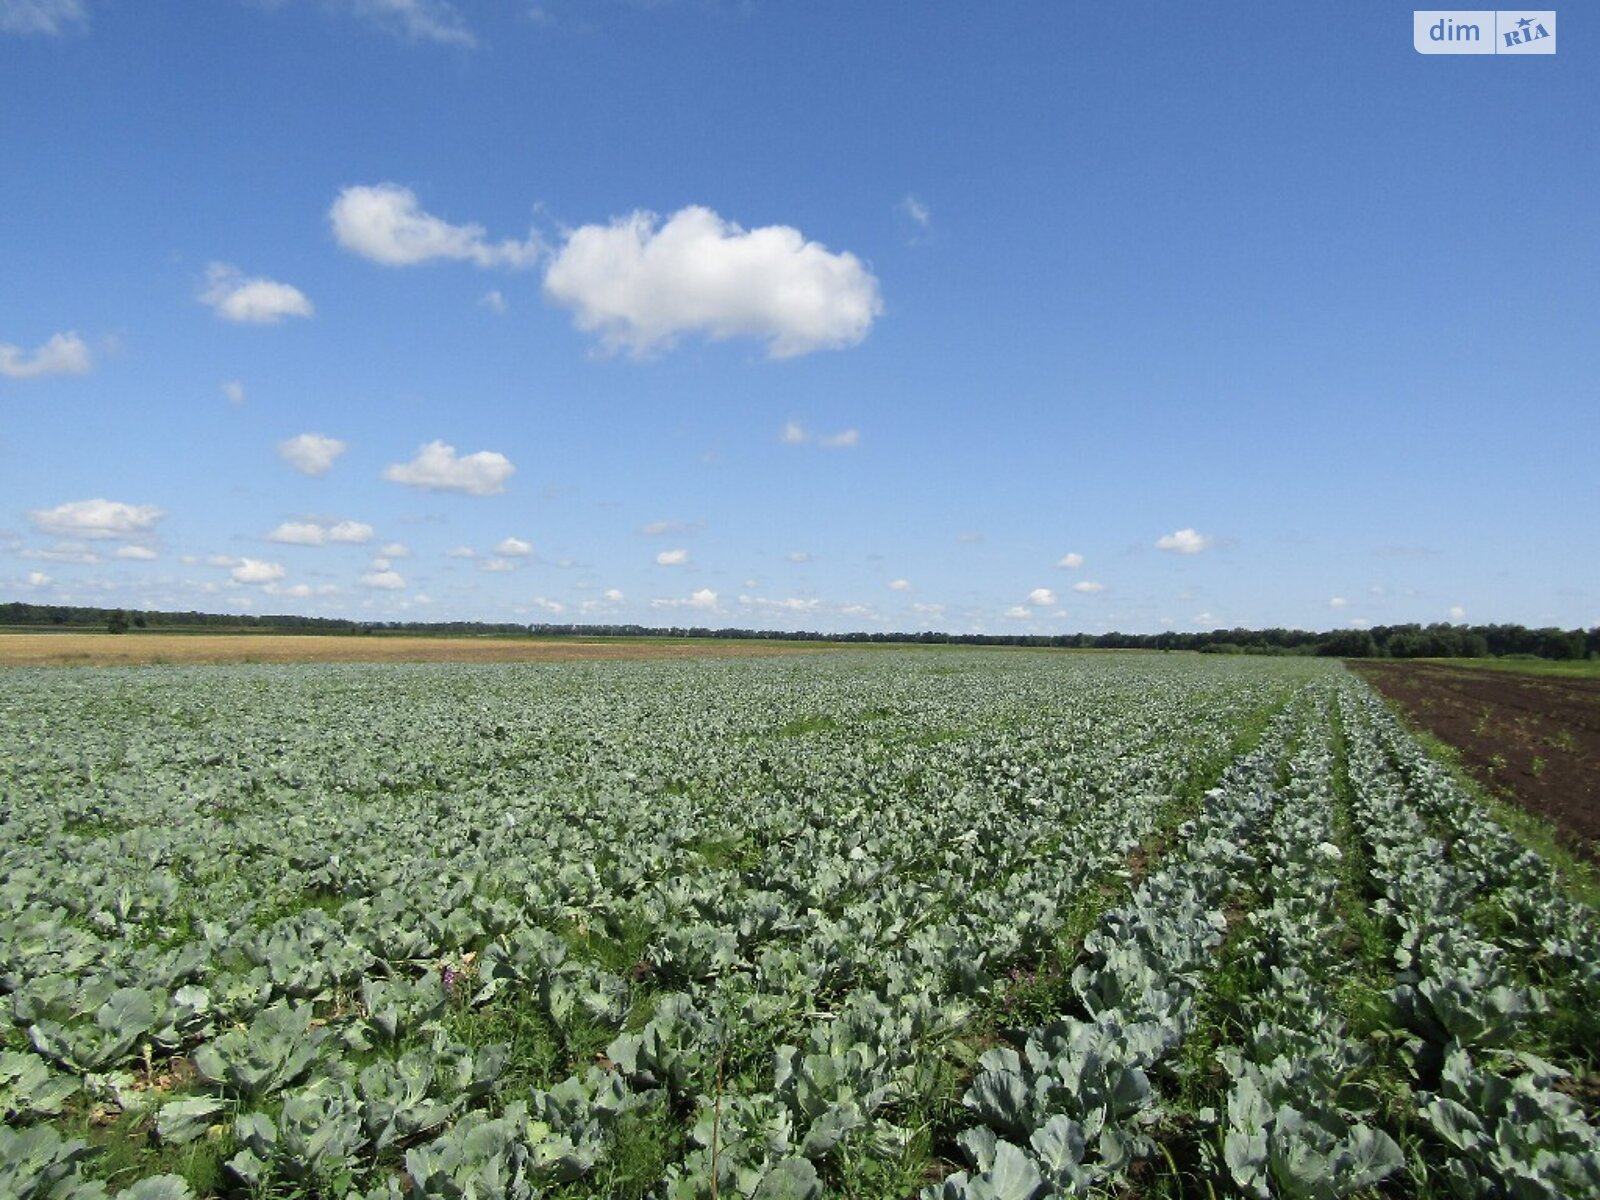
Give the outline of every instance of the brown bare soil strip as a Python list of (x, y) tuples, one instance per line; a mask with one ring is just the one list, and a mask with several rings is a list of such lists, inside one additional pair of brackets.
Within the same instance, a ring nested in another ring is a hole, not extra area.
[(1600, 681), (1470, 670), (1433, 664), (1351, 662), (1353, 667), (1418, 726), (1459, 750), (1463, 765), (1485, 786), (1554, 824), (1574, 849), (1594, 861), (1600, 861)]
[(94, 666), (158, 664), (394, 662), (514, 662), (545, 663), (600, 660), (678, 659), (804, 653), (817, 648), (776, 642), (705, 639), (689, 642), (667, 641), (588, 641), (386, 636), (319, 636), (268, 634), (57, 633), (0, 634), (0, 666)]

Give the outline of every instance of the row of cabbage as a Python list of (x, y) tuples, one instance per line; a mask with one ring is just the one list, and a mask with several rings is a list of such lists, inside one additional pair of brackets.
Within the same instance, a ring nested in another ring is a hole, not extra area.
[[(1087, 938), (1061, 1016), (986, 1054), (963, 1102), (974, 1122), (957, 1140), (972, 1167), (924, 1190), (924, 1200), (1017, 1200), (1104, 1194), (1164, 1175), (1163, 1194), (1184, 1194), (1185, 1182), (1207, 1193), (1330, 1200), (1376, 1187), (1408, 1195), (1548, 1198), (1600, 1195), (1600, 1136), (1578, 1100), (1560, 1088), (1571, 1076), (1537, 1050), (1592, 1072), (1600, 950), (1595, 914), (1572, 900), (1549, 866), (1510, 837), (1414, 742), (1366, 688), (1350, 678), (1308, 686), (1299, 712), (1281, 714), (1258, 749), (1230, 770), (1182, 833), (1188, 850), (1148, 879)], [(1352, 976), (1389, 972), (1388, 1013), (1396, 1038), (1352, 1032)], [(1385, 937), (1378, 961), (1366, 963), (1347, 906), (1369, 904)], [(1214, 1106), (1194, 1106), (1195, 1075), (1211, 1066), (1226, 1073)], [(1209, 1021), (1197, 1062), (1185, 1045)]]
[[(526, 1196), (571, 1180), (603, 1192), (608, 1161), (641, 1117), (682, 1124), (657, 1186), (672, 1195), (815, 1195), (856, 1156), (902, 1155), (914, 1135), (906, 1115), (934, 1084), (929, 1072), (1015, 965), (1047, 953), (1072, 906), (1119, 870), (1199, 773), (1219, 768), (1243, 732), (1300, 686), (1309, 665), (1266, 671), (1184, 660), (944, 654), (682, 664), (13, 672), (0, 705), (0, 988), (9, 1012), (0, 1077), (9, 1130), (0, 1150), (0, 1180), (16, 1196), (93, 1197), (104, 1191), (85, 1140), (96, 1117), (139, 1113), (155, 1172), (183, 1148), (223, 1139), (229, 1188), (308, 1188), (313, 1194)], [(530, 1010), (556, 1047), (539, 1062), (496, 1033)], [(185, 1194), (174, 1175), (138, 1183), (151, 1194)]]
[(1346, 692), (1342, 698), (1356, 821), (1385, 913), (1398, 930), (1396, 1003), (1398, 1019), (1413, 1035), (1407, 1047), (1421, 1092), (1420, 1119), (1429, 1136), (1428, 1158), (1448, 1191), (1462, 1198), (1511, 1196), (1550, 1200), (1600, 1194), (1600, 1131), (1561, 1084), (1571, 1076), (1550, 1057), (1593, 1066), (1600, 1023), (1600, 919), (1571, 897), (1545, 861), (1522, 846), (1484, 813), (1369, 694)]

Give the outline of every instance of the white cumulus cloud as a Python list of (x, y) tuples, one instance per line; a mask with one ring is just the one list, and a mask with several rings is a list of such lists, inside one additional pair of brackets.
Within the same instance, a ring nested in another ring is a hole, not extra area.
[(1072, 585), (1072, 590), (1080, 593), (1093, 594), (1101, 592), (1105, 590), (1105, 585), (1099, 582), (1086, 580), (1077, 582)]
[(691, 594), (688, 600), (689, 606), (698, 609), (713, 610), (717, 607), (718, 593), (710, 588), (698, 589)]
[(834, 253), (788, 226), (772, 226), (746, 231), (705, 207), (690, 206), (663, 221), (656, 214), (640, 211), (606, 225), (587, 225), (572, 231), (546, 273), (545, 290), (553, 300), (573, 310), (578, 329), (599, 334), (606, 346), (639, 355), (669, 347), (684, 334), (699, 334), (716, 341), (745, 336), (766, 342), (769, 357), (782, 358), (860, 343), (883, 308), (877, 280), (852, 253)]
[(524, 557), (532, 554), (534, 548), (531, 543), (513, 536), (508, 536), (496, 545), (495, 550), (497, 554), (510, 557)]
[(404, 544), (396, 542), (383, 544), (378, 553), (387, 558), (398, 558), (409, 557), (411, 553), (410, 549)]
[(360, 577), (358, 582), (365, 587), (381, 590), (397, 590), (405, 588), (405, 581), (398, 573), (391, 569), (369, 571)]
[(27, 581), (28, 585), (32, 587), (42, 587), (48, 585), (51, 581), (51, 577), (43, 572), (35, 571), (28, 574)]
[(911, 582), (904, 578), (897, 578), (888, 582), (887, 586), (892, 590), (901, 591), (910, 590), (912, 586)]
[[(543, 250), (536, 236), (522, 242), (509, 240), (491, 244), (482, 225), (454, 225), (423, 210), (415, 193), (399, 184), (384, 183), (376, 185), (347, 187), (340, 192), (328, 214), (337, 241), (343, 249), (385, 266), (409, 266), (437, 260), (469, 261), (480, 267), (526, 267), (536, 262)], [(488, 302), (498, 311), (503, 311), (503, 296), (498, 303)]]
[(223, 318), (237, 323), (258, 324), (278, 324), (286, 317), (310, 318), (314, 313), (314, 307), (304, 293), (294, 286), (265, 278), (246, 278), (234, 266), (214, 261), (207, 267), (207, 285), (199, 294), (199, 299)]
[(1082, 567), (1085, 561), (1084, 556), (1075, 552), (1069, 552), (1060, 559), (1057, 563), (1058, 568), (1071, 569), (1077, 569)]
[(624, 594), (622, 590), (617, 588), (609, 588), (604, 593), (604, 597), (607, 601), (614, 602), (621, 602), (624, 598)]
[(268, 582), (263, 589), (267, 594), (295, 598), (305, 598), (316, 596), (337, 594), (338, 589), (335, 585), (327, 584), (315, 586), (303, 583), (286, 586)]
[(680, 548), (658, 553), (655, 557), (657, 565), (669, 566), (685, 564), (688, 560), (688, 551)]
[(1459, 605), (1449, 607), (1448, 617), (1454, 622), (1461, 622), (1465, 620), (1467, 615), (1465, 608)]
[(1155, 544), (1160, 550), (1190, 555), (1199, 553), (1211, 547), (1214, 543), (1214, 539), (1191, 528), (1184, 528), (1159, 538)]
[(799, 564), (809, 563), (813, 560), (813, 556), (810, 552), (802, 551), (791, 551), (786, 556), (788, 562)]
[(486, 572), (499, 573), (514, 571), (518, 565), (513, 559), (501, 557), (489, 557), (479, 561), (479, 569)]
[(83, 374), (93, 369), (89, 347), (75, 331), (55, 334), (30, 354), (20, 347), (9, 344), (0, 344), (0, 374), (13, 379), (23, 380), (58, 374)]
[(417, 455), (410, 463), (389, 465), (382, 474), (386, 480), (425, 490), (459, 492), (480, 497), (504, 492), (504, 483), (516, 470), (508, 458), (499, 452), (482, 451), (459, 457), (454, 447), (437, 440), (421, 446)]
[(130, 544), (119, 547), (115, 552), (115, 557), (127, 560), (149, 561), (158, 558), (156, 551), (144, 546)]
[(1057, 603), (1056, 596), (1052, 589), (1044, 587), (1039, 587), (1034, 589), (1028, 594), (1027, 601), (1031, 606), (1038, 607), (1052, 606)]
[(251, 585), (271, 583), (283, 578), (287, 573), (282, 564), (244, 557), (230, 571), (231, 578), (237, 582)]
[(278, 454), (298, 471), (309, 476), (319, 476), (328, 472), (339, 455), (345, 452), (348, 447), (344, 441), (315, 433), (304, 433), (277, 443)]
[(1329, 607), (1336, 608), (1343, 608), (1347, 606), (1349, 602), (1345, 597), (1336, 596), (1329, 598), (1328, 603)]
[(246, 397), (246, 391), (243, 384), (239, 380), (224, 381), (221, 387), (221, 391), (230, 404), (237, 406), (244, 404)]
[(374, 538), (375, 531), (372, 525), (362, 522), (350, 520), (345, 520), (336, 523), (327, 529), (328, 541), (338, 543), (363, 544)]
[(98, 539), (135, 539), (150, 532), (165, 513), (154, 505), (134, 505), (102, 499), (90, 499), (62, 504), (54, 508), (29, 510), (29, 520), (40, 531), (59, 537)]
[(285, 544), (306, 545), (322, 545), (326, 540), (326, 531), (320, 524), (309, 522), (285, 522), (273, 529), (267, 536), (268, 541)]

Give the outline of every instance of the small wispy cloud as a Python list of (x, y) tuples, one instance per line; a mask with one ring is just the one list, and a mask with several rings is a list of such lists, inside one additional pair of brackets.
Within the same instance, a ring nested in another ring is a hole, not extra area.
[(532, 232), (526, 241), (506, 240), (491, 243), (483, 227), (476, 224), (455, 225), (423, 210), (416, 193), (396, 183), (344, 187), (327, 214), (337, 241), (343, 249), (384, 266), (403, 267), (441, 260), (468, 261), (480, 267), (527, 267), (537, 263), (543, 252), (542, 242)]
[(87, 27), (88, 16), (82, 0), (0, 0), (0, 32), (28, 36), (60, 36), (81, 31)]
[(1184, 528), (1158, 538), (1155, 544), (1158, 549), (1165, 551), (1188, 555), (1198, 554), (1214, 545), (1214, 538), (1202, 534), (1191, 528)]
[(913, 194), (907, 193), (895, 206), (895, 214), (901, 230), (907, 241), (914, 245), (922, 244), (930, 239), (934, 231), (932, 212), (927, 204)]
[(230, 264), (214, 262), (207, 267), (207, 283), (199, 294), (199, 299), (227, 321), (245, 324), (279, 324), (287, 317), (310, 318), (314, 313), (314, 307), (304, 293), (292, 285), (265, 278), (248, 278)]
[(786, 445), (814, 445), (825, 448), (837, 448), (842, 449), (855, 448), (860, 442), (859, 430), (852, 428), (825, 435), (814, 434), (798, 422), (790, 420), (780, 429), (779, 440)]
[(391, 568), (381, 570), (375, 569), (361, 575), (358, 581), (361, 586), (378, 590), (400, 590), (406, 586), (403, 577)]
[(92, 357), (87, 343), (74, 331), (55, 334), (30, 354), (20, 347), (9, 344), (0, 344), (0, 375), (17, 380), (25, 380), (60, 374), (83, 374), (92, 370)]
[(477, 46), (477, 40), (460, 11), (446, 0), (342, 0), (341, 7), (359, 19), (405, 41), (452, 45), (469, 49)]
[(314, 477), (326, 474), (331, 468), (334, 462), (348, 447), (344, 441), (317, 433), (304, 433), (277, 443), (277, 449), (281, 458), (303, 474)]

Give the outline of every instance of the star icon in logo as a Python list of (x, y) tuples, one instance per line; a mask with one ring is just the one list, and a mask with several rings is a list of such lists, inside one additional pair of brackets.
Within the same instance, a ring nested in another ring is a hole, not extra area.
[(1517, 22), (1518, 26), (1525, 31), (1533, 22), (1530, 18), (1524, 17)]

